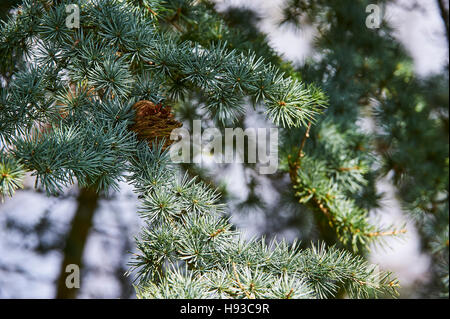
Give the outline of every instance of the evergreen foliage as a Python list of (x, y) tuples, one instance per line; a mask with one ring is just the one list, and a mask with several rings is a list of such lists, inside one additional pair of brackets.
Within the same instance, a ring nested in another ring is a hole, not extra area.
[[(322, 246), (314, 246), (310, 249), (301, 250), (296, 243), (290, 244), (273, 241), (266, 243), (265, 239), (246, 241), (241, 239), (238, 231), (233, 230), (228, 218), (223, 217), (223, 207), (216, 192), (203, 183), (179, 174), (177, 168), (171, 167), (167, 152), (162, 152), (162, 146), (154, 145), (152, 149), (142, 146), (130, 169), (133, 173), (130, 178), (138, 191), (143, 194), (140, 214), (145, 218), (147, 225), (137, 241), (140, 252), (132, 263), (133, 267), (139, 270), (138, 296), (144, 298), (315, 298), (334, 297), (340, 289), (345, 289), (351, 297), (367, 297), (382, 293), (395, 295), (398, 282), (387, 273), (377, 271), (376, 267), (367, 264), (362, 258), (332, 247), (327, 250)], [(166, 168), (161, 170), (161, 164)]]
[[(364, 256), (370, 244), (387, 235), (400, 235), (405, 229), (390, 225), (382, 227), (369, 222), (369, 210), (377, 205), (375, 181), (379, 174), (394, 171), (394, 179), (406, 206), (418, 216), (437, 259), (448, 256), (448, 178), (442, 175), (448, 169), (448, 135), (442, 134), (444, 128), (448, 129), (448, 113), (439, 108), (448, 100), (441, 87), (438, 101), (435, 94), (426, 95), (433, 85), (414, 79), (408, 67), (408, 59), (398, 44), (388, 36), (388, 27), (361, 37), (360, 19), (365, 18), (365, 1), (344, 1), (334, 4), (323, 1), (292, 1), (286, 8), (286, 23), (298, 21), (298, 7), (308, 13), (321, 32), (317, 44), (324, 52), (321, 58), (298, 70), (282, 61), (268, 45), (265, 36), (259, 33), (250, 20), (243, 24), (236, 10), (220, 16), (208, 1), (109, 0), (77, 1), (25, 0), (1, 26), (0, 39), (2, 85), (0, 95), (0, 196), (12, 196), (28, 171), (36, 177), (36, 185), (52, 195), (62, 192), (64, 187), (76, 183), (82, 187), (95, 187), (99, 193), (117, 189), (119, 181), (124, 180), (133, 185), (141, 201), (139, 213), (147, 223), (136, 241), (139, 252), (132, 263), (132, 269), (138, 273), (136, 291), (140, 298), (331, 298), (346, 292), (353, 298), (395, 295), (398, 281), (365, 261)], [(325, 243), (303, 249), (298, 242), (257, 239), (246, 241), (230, 222), (219, 192), (200, 178), (185, 174), (171, 162), (162, 140), (141, 139), (136, 127), (138, 113), (133, 105), (142, 100), (150, 101), (170, 114), (170, 104), (181, 114), (198, 101), (206, 117), (223, 127), (241, 121), (248, 101), (263, 107), (267, 118), (283, 129), (282, 160), (284, 173), (289, 174), (296, 200), (313, 212)], [(375, 137), (365, 133), (357, 125), (363, 107), (372, 106), (374, 120), (381, 129)], [(66, 27), (66, 5), (75, 2), (80, 8), (80, 29)], [(419, 152), (417, 143), (428, 146)], [(446, 280), (448, 293), (448, 263)]]

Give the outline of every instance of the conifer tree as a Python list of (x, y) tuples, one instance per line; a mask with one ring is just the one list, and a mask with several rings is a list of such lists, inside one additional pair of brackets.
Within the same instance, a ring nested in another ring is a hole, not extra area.
[[(443, 137), (432, 117), (388, 107), (393, 103), (410, 103), (397, 97), (405, 78), (393, 82), (401, 87), (390, 86), (392, 69), (385, 70), (385, 77), (374, 80), (364, 77), (369, 67), (378, 68), (379, 51), (371, 51), (374, 46), (333, 35), (335, 41), (322, 60), (311, 62), (298, 71), (283, 61), (270, 49), (264, 36), (232, 23), (232, 16), (218, 14), (208, 1), (108, 0), (79, 1), (25, 0), (1, 26), (0, 44), (2, 84), (0, 98), (0, 196), (13, 196), (28, 171), (36, 178), (36, 186), (51, 196), (62, 192), (64, 187), (72, 184), (101, 193), (117, 190), (118, 182), (124, 180), (133, 185), (141, 203), (139, 214), (147, 223), (136, 240), (138, 251), (130, 268), (138, 273), (136, 289), (139, 298), (331, 298), (345, 292), (354, 298), (395, 295), (398, 281), (367, 262), (364, 257), (369, 244), (389, 235), (401, 235), (403, 228), (394, 226), (382, 228), (369, 222), (368, 210), (376, 204), (374, 182), (377, 175), (373, 168), (379, 159), (371, 153), (373, 139), (360, 131), (356, 124), (362, 102), (376, 95), (382, 102), (376, 119), (385, 126), (376, 142), (388, 145), (379, 152), (386, 164), (394, 165), (410, 141), (398, 128), (400, 121), (422, 121), (423, 129)], [(294, 195), (300, 203), (313, 212), (323, 241), (305, 249), (298, 243), (258, 238), (246, 241), (232, 224), (219, 192), (201, 176), (196, 177), (171, 162), (168, 151), (170, 131), (181, 126), (181, 118), (187, 106), (200, 105), (190, 116), (201, 113), (219, 126), (232, 125), (245, 117), (245, 101), (250, 101), (283, 131), (282, 159), (285, 174), (289, 175)], [(420, 197), (404, 194), (405, 202), (417, 210), (439, 201), (448, 208), (448, 196), (443, 202), (440, 197), (448, 192), (448, 180), (442, 179), (442, 166), (448, 169), (448, 152), (438, 142), (436, 148), (421, 156), (447, 160), (436, 168), (436, 177), (416, 190)], [(322, 33), (324, 46), (329, 44), (326, 32), (340, 32), (341, 21), (354, 5), (330, 6), (325, 2), (308, 2), (307, 11), (325, 24), (337, 20), (337, 30), (327, 29)], [(415, 186), (425, 173), (420, 161), (404, 161), (400, 174)], [(356, 66), (342, 64), (340, 58), (359, 45), (366, 49)], [(66, 7), (76, 3), (80, 13), (79, 27), (68, 27)], [(426, 96), (410, 95), (411, 99), (427, 112)], [(288, 10), (301, 5), (302, 1), (295, 1), (286, 9), (287, 23), (296, 17)], [(398, 45), (376, 35), (375, 39), (389, 47)], [(439, 246), (436, 252), (448, 252), (448, 213), (447, 233), (447, 248)], [(431, 133), (425, 137), (424, 144), (435, 140)], [(383, 87), (366, 90), (375, 83), (382, 83)], [(394, 75), (411, 77), (402, 69)], [(345, 88), (348, 78), (356, 82)], [(424, 223), (438, 225), (432, 218)], [(399, 61), (391, 62), (397, 71)], [(335, 60), (334, 71), (329, 68)]]

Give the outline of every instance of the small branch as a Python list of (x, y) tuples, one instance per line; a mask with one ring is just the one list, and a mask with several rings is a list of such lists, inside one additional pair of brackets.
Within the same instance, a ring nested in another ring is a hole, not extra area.
[(213, 233), (209, 235), (211, 236), (209, 237), (213, 238), (217, 236), (221, 233), (225, 231), (225, 230), (226, 229), (223, 228), (219, 229)]
[(250, 294), (244, 287), (240, 281), (239, 276), (236, 269), (236, 265), (234, 262), (232, 263), (234, 275), (238, 284), (239, 288), (244, 292), (248, 299), (256, 299), (250, 295)]
[(155, 16), (157, 16), (158, 13), (154, 11), (149, 7), (147, 7), (147, 10), (152, 14)]
[(181, 15), (181, 10), (183, 10), (179, 7), (178, 7), (176, 12), (174, 16), (169, 20), (170, 22), (177, 21), (178, 21)]
[(340, 171), (346, 171), (359, 170), (360, 168), (359, 166), (356, 166), (352, 167), (341, 167), (337, 169)]
[(297, 176), (297, 172), (300, 167), (301, 161), (301, 160), (304, 156), (303, 150), (307, 139), (308, 138), (310, 137), (310, 131), (312, 123), (310, 122), (309, 122), (304, 136), (301, 142), (295, 162), (291, 162), (291, 155), (288, 156), (289, 163), (290, 169), (289, 173), (291, 178), (291, 181), (294, 182)]
[(406, 229), (402, 229), (400, 230), (392, 231), (380, 232), (376, 232), (368, 233), (367, 236), (370, 237), (385, 236), (389, 236), (401, 234), (406, 233), (407, 231)]
[(310, 122), (309, 121), (307, 129), (303, 138), (297, 155), (297, 159), (295, 163), (295, 167), (298, 168), (300, 167), (301, 160), (304, 156), (303, 150), (307, 139), (308, 138), (310, 137), (310, 131), (312, 123)]
[(168, 22), (180, 32), (183, 32), (183, 29), (176, 23), (170, 20), (165, 20)]
[(290, 299), (291, 296), (294, 290), (291, 288), (289, 292), (285, 297), (286, 299)]
[(394, 281), (390, 281), (388, 285), (391, 287), (400, 287), (399, 283)]
[(176, 14), (173, 17), (169, 19), (165, 19), (165, 21), (169, 23), (176, 28), (179, 32), (183, 32), (182, 28), (175, 22), (178, 21), (181, 15), (181, 8), (177, 8)]
[(320, 210), (330, 221), (330, 222), (334, 222), (334, 218), (331, 215), (327, 207), (315, 196), (313, 196), (312, 199), (315, 204)]

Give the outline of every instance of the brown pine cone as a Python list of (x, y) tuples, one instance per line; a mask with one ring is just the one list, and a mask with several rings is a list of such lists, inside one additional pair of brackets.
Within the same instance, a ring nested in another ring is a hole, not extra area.
[(136, 110), (135, 123), (131, 126), (131, 130), (135, 132), (139, 140), (146, 140), (151, 147), (152, 142), (161, 142), (162, 139), (165, 138), (163, 149), (165, 149), (171, 145), (174, 141), (170, 140), (170, 135), (173, 129), (183, 126), (181, 125), (183, 124), (174, 119), (174, 115), (171, 111), (171, 108), (167, 106), (163, 107), (160, 103), (156, 105), (152, 102), (147, 100), (142, 100), (135, 103), (132, 108)]

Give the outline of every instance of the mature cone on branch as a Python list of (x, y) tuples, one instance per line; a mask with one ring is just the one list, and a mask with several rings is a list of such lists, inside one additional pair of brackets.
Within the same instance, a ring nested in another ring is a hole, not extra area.
[(147, 100), (142, 100), (135, 103), (132, 108), (136, 110), (135, 124), (131, 128), (137, 135), (138, 139), (148, 141), (149, 145), (153, 142), (159, 142), (165, 137), (164, 150), (174, 142), (169, 138), (172, 130), (181, 126), (183, 124), (174, 119), (174, 115), (171, 111), (171, 108), (167, 106), (163, 107), (160, 103), (156, 105), (152, 102)]

